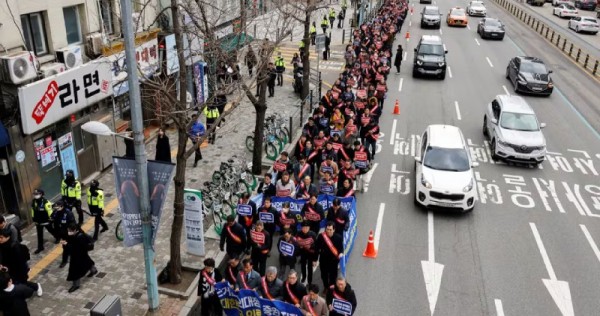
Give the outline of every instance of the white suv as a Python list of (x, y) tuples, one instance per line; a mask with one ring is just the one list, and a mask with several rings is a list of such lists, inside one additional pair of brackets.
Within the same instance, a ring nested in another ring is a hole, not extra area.
[(422, 136), (418, 155), (415, 159), (415, 204), (431, 208), (457, 209), (463, 211), (471, 211), (474, 207), (476, 196), (476, 188), (472, 168), (478, 166), (478, 162), (472, 162), (467, 145), (461, 131), (458, 127), (447, 125), (429, 125)]

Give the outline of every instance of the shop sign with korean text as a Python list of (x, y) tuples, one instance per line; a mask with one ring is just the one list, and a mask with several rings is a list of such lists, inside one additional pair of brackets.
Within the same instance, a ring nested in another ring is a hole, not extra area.
[(113, 91), (111, 80), (110, 65), (106, 63), (92, 62), (27, 85), (19, 88), (18, 92), (23, 130), (23, 134), (31, 134), (52, 124), (95, 103), (112, 95)]

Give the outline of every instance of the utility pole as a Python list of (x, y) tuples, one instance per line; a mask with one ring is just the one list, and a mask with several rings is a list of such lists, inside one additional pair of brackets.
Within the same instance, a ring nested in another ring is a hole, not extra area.
[(360, 28), (360, 26), (363, 22), (364, 20), (364, 16), (365, 12), (364, 3), (366, 0), (360, 0), (359, 17), (359, 19), (357, 27)]
[(143, 247), (146, 279), (148, 302), (148, 308), (152, 311), (158, 309), (159, 305), (157, 278), (156, 270), (154, 266), (154, 260), (155, 254), (152, 245), (152, 222), (150, 210), (149, 187), (147, 173), (147, 159), (144, 140), (142, 109), (139, 84), (137, 63), (135, 55), (135, 33), (133, 29), (132, 8), (132, 0), (121, 0), (121, 10), (123, 38), (125, 46), (125, 54), (128, 77), (130, 106), (131, 110), (131, 118), (135, 151), (135, 156), (137, 176), (137, 183), (139, 190), (140, 209), (142, 222)]

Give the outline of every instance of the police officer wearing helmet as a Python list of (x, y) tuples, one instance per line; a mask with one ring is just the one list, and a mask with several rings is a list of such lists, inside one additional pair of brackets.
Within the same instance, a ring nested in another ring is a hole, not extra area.
[(44, 250), (44, 241), (43, 237), (44, 231), (44, 227), (50, 234), (54, 236), (54, 232), (51, 225), (52, 203), (44, 197), (44, 191), (40, 189), (36, 189), (33, 193), (34, 198), (31, 205), (31, 212), (33, 221), (36, 225), (38, 243), (37, 250), (33, 253), (38, 254)]
[(104, 214), (104, 194), (103, 190), (99, 186), (99, 182), (96, 180), (92, 180), (89, 187), (87, 191), (87, 202), (89, 207), (90, 213), (95, 217), (94, 226), (95, 228), (93, 237), (94, 241), (98, 239), (99, 226), (102, 226), (102, 230), (99, 232), (101, 233), (109, 229), (102, 217)]
[(68, 205), (75, 208), (78, 214), (78, 224), (82, 225), (84, 220), (83, 211), (81, 207), (81, 186), (80, 182), (75, 179), (73, 170), (67, 170), (65, 174), (65, 178), (61, 184), (61, 192), (63, 201)]
[[(55, 235), (56, 240), (55, 243), (59, 243), (62, 238), (63, 241), (68, 239), (68, 228), (70, 225), (75, 223), (75, 219), (70, 209), (66, 207), (65, 203), (62, 201), (58, 201), (54, 203), (52, 216), (53, 228)], [(68, 249), (63, 245), (62, 261), (59, 267), (62, 268), (66, 266), (69, 260), (69, 253)]]

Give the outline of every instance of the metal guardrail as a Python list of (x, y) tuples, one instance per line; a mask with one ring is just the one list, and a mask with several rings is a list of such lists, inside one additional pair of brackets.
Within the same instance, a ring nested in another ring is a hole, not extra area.
[(593, 55), (579, 47), (570, 40), (568, 36), (561, 32), (554, 29), (522, 8), (513, 1), (507, 0), (493, 0), (514, 16), (530, 27), (573, 60), (596, 78), (600, 77), (599, 65), (600, 63), (600, 57)]

